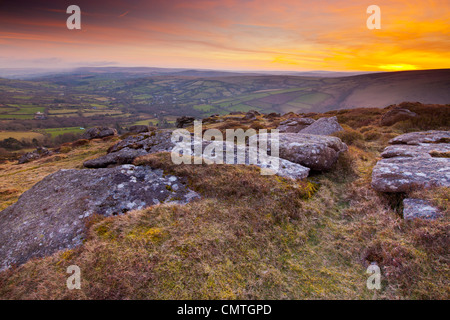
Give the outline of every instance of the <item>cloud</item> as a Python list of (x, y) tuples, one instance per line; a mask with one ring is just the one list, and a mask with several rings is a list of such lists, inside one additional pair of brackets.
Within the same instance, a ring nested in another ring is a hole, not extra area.
[(446, 0), (431, 0), (412, 3), (405, 0), (378, 0), (382, 16), (382, 30), (370, 30), (366, 28), (367, 8), (373, 1), (325, 0), (320, 1), (286, 0), (275, 1), (269, 0), (178, 0), (126, 1), (122, 0), (98, 1), (77, 0), (82, 12), (82, 30), (67, 30), (65, 23), (68, 16), (65, 11), (70, 1), (37, 0), (5, 3), (0, 3), (0, 39), (3, 55), (8, 54), (13, 62), (16, 57), (43, 59), (48, 56), (59, 56), (61, 64), (73, 61), (113, 61), (127, 65), (201, 66), (211, 68), (220, 67), (230, 69), (274, 69), (383, 70), (387, 66), (411, 66), (415, 68), (450, 68), (450, 61), (444, 57), (450, 45), (448, 18), (450, 3)]

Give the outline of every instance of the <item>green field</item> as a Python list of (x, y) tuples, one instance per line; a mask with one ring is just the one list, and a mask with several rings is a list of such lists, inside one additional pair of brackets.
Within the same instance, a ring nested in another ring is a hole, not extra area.
[(53, 138), (54, 137), (61, 135), (65, 133), (84, 133), (85, 130), (80, 129), (80, 127), (67, 127), (65, 128), (58, 128), (44, 129), (45, 132), (50, 134)]

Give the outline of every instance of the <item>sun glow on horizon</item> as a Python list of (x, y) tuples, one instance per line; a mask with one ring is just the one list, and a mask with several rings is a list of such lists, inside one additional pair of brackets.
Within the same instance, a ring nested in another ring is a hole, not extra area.
[(0, 12), (0, 67), (28, 67), (125, 66), (179, 67), (230, 70), (289, 70), (293, 71), (316, 70), (341, 71), (394, 71), (450, 68), (450, 30), (449, 26), (450, 4), (449, 0), (427, 0), (411, 4), (401, 0), (378, 0), (377, 4), (381, 9), (381, 30), (370, 30), (365, 26), (368, 15), (365, 11), (372, 1), (327, 0), (319, 1), (293, 0), (255, 0), (251, 1), (231, 0), (216, 1), (208, 0), (175, 0), (171, 1), (137, 0), (129, 3), (117, 2), (78, 0), (81, 11), (81, 30), (67, 30), (65, 24), (68, 17), (64, 7), (49, 0), (42, 0), (40, 6), (30, 3), (25, 6), (13, 3), (4, 6)]
[(412, 70), (416, 70), (418, 69), (416, 66), (408, 64), (389, 64), (387, 65), (380, 65), (378, 68), (382, 70), (389, 71), (401, 71)]

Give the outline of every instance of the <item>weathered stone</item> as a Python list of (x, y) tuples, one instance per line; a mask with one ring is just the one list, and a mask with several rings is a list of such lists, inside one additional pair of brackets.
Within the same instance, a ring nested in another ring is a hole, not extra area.
[(308, 134), (294, 133), (283, 133), (279, 135), (279, 149), (280, 157), (289, 161), (300, 164), (311, 169), (320, 171), (332, 169), (331, 168), (337, 160), (341, 152), (347, 151), (347, 145), (340, 140), (339, 138)]
[(83, 134), (81, 138), (90, 140), (92, 139), (103, 138), (105, 137), (117, 135), (117, 130), (112, 128), (106, 127), (94, 127), (89, 129)]
[(134, 125), (129, 127), (128, 130), (131, 133), (140, 133), (149, 132), (149, 127), (145, 125)]
[(18, 164), (22, 164), (27, 163), (32, 161), (37, 160), (44, 157), (49, 156), (53, 154), (53, 152), (44, 147), (37, 147), (37, 149), (35, 151), (26, 153), (19, 158), (18, 163)]
[[(226, 142), (196, 141), (193, 139), (188, 143), (179, 143), (178, 146), (186, 150), (191, 150), (186, 154), (191, 155), (195, 155), (195, 151), (196, 145), (201, 144), (201, 149), (202, 154), (197, 156), (202, 156), (205, 162), (217, 163), (220, 159), (220, 163), (235, 164), (256, 165), (262, 169), (267, 169), (266, 174), (275, 174), (286, 178), (295, 179), (303, 179), (308, 176), (310, 169), (299, 164), (283, 159), (277, 157), (263, 158), (255, 150), (256, 158), (250, 161), (250, 149), (248, 146), (238, 145)], [(213, 142), (215, 145), (215, 154), (211, 155), (206, 152), (204, 152), (206, 147), (210, 146)], [(229, 148), (232, 152), (229, 157), (227, 154), (227, 146), (231, 146)], [(238, 159), (238, 154), (244, 155), (242, 159)], [(267, 155), (270, 156), (270, 147)], [(275, 161), (279, 166), (274, 165)]]
[(429, 130), (431, 131), (417, 132), (413, 132), (400, 135), (394, 138), (389, 141), (390, 144), (399, 144), (418, 145), (422, 143), (450, 143), (450, 131), (445, 131)]
[(172, 133), (171, 131), (158, 131), (160, 132), (144, 133), (140, 134), (126, 137), (124, 140), (120, 141), (111, 147), (108, 151), (109, 153), (116, 152), (124, 148), (139, 149), (143, 148), (149, 153), (165, 151), (170, 151), (174, 145), (171, 141), (171, 137)]
[(336, 117), (335, 116), (333, 117), (326, 118), (321, 118), (316, 121), (310, 125), (306, 128), (302, 129), (299, 133), (309, 134), (320, 135), (330, 135), (336, 132), (340, 131), (344, 130), (343, 129), (338, 122)]
[(429, 220), (439, 218), (443, 213), (437, 208), (433, 206), (431, 202), (425, 200), (419, 199), (408, 198), (403, 200), (404, 207), (403, 212), (403, 218), (406, 220), (411, 220), (416, 218), (421, 219), (425, 219)]
[(417, 188), (429, 188), (435, 186), (450, 186), (450, 158), (416, 157), (397, 157), (379, 160), (372, 172), (372, 186), (375, 190), (383, 192), (408, 192)]
[(281, 122), (279, 127), (276, 129), (278, 129), (280, 133), (297, 133), (299, 132), (310, 125), (315, 122), (315, 120), (310, 118), (291, 118)]
[(445, 143), (441, 143), (437, 144), (431, 144), (409, 145), (393, 145), (386, 147), (381, 155), (383, 158), (402, 157), (430, 157), (434, 156), (439, 157), (438, 154), (443, 154), (450, 153), (450, 144)]
[(131, 164), (135, 158), (147, 154), (147, 152), (143, 149), (139, 149), (123, 148), (116, 152), (107, 154), (107, 155), (94, 159), (85, 161), (83, 164), (85, 168), (105, 168), (109, 166), (114, 165)]
[(82, 240), (85, 236), (85, 220), (94, 213), (106, 216), (114, 215), (164, 202), (185, 203), (198, 197), (196, 193), (189, 190), (174, 176), (164, 176), (162, 170), (153, 170), (147, 166), (136, 167), (131, 165), (124, 165), (113, 168), (90, 170), (61, 170), (48, 176), (21, 195), (17, 202), (0, 213), (0, 271), (14, 264), (21, 264), (33, 257), (42, 257), (63, 249), (71, 248), (82, 244)]
[(176, 126), (177, 128), (181, 128), (192, 125), (195, 120), (195, 118), (193, 117), (183, 116), (181, 117), (176, 119)]
[(390, 110), (383, 115), (379, 123), (383, 126), (390, 126), (398, 122), (403, 121), (414, 118), (418, 115), (417, 114), (407, 109), (403, 108), (397, 108)]
[(255, 110), (252, 110), (248, 111), (242, 119), (245, 120), (249, 121), (251, 120), (255, 120), (258, 115), (259, 115), (261, 114), (257, 111)]

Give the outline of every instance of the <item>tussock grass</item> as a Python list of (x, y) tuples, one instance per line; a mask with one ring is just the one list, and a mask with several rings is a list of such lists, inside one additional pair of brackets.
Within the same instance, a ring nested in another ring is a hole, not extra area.
[[(351, 142), (348, 153), (342, 154), (332, 171), (313, 176), (302, 182), (271, 176), (261, 176), (258, 167), (237, 165), (173, 165), (167, 152), (137, 158), (134, 164), (150, 166), (180, 177), (188, 186), (201, 194), (202, 198), (186, 205), (163, 204), (109, 218), (95, 215), (87, 222), (88, 236), (82, 247), (59, 252), (42, 259), (32, 260), (17, 268), (0, 273), (0, 299), (211, 299), (371, 299), (374, 295), (366, 287), (368, 265), (374, 261), (380, 266), (382, 274), (382, 289), (376, 296), (382, 299), (448, 299), (450, 295), (449, 277), (448, 188), (412, 192), (409, 196), (417, 196), (431, 200), (445, 212), (444, 217), (434, 221), (403, 221), (392, 205), (392, 199), (376, 192), (370, 186), (372, 169), (378, 159), (380, 146), (397, 130), (377, 127), (376, 119), (380, 114), (375, 111), (365, 124), (344, 133)], [(66, 289), (66, 267), (77, 264), (82, 270), (82, 290)], [(5, 167), (2, 177), (9, 177), (9, 187), (24, 175)], [(42, 174), (46, 169), (40, 164), (27, 164), (21, 170)], [(75, 166), (90, 155), (79, 153), (79, 160), (71, 160), (63, 166)], [(85, 152), (100, 153), (107, 149), (88, 145)], [(363, 133), (378, 131), (382, 137), (368, 139)], [(4, 189), (0, 197), (9, 197), (17, 191)], [(18, 184), (20, 193), (25, 187)]]

